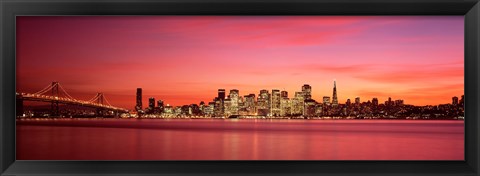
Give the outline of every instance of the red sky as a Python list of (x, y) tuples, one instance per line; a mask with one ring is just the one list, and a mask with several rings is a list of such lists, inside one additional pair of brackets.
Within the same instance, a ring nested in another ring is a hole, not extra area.
[(33, 93), (45, 87), (53, 81), (59, 81), (69, 94), (77, 99), (88, 100), (98, 92), (103, 92), (112, 105), (130, 109), (134, 108), (136, 88), (141, 87), (144, 93), (143, 101), (146, 106), (148, 97), (160, 99), (171, 105), (179, 105), (211, 101), (217, 95), (217, 89), (239, 89), (242, 96), (251, 93), (258, 95), (260, 89), (274, 89), (287, 90), (290, 98), (305, 84), (311, 84), (313, 98), (320, 102), (322, 96), (332, 96), (333, 80), (336, 79), (339, 102), (344, 103), (348, 97), (353, 101), (358, 95), (364, 102), (377, 96), (382, 103), (389, 97), (393, 99), (404, 99), (405, 103), (417, 105), (450, 103), (453, 96), (461, 96), (464, 91), (464, 16), (304, 16), (139, 16), (31, 17), (17, 17), (17, 91)]

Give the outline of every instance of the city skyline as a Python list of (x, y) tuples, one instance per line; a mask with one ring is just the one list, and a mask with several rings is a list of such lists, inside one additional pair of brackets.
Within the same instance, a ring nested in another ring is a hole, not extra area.
[(260, 89), (288, 91), (291, 98), (298, 89), (298, 85), (308, 84), (312, 87), (312, 97), (319, 102), (323, 101), (323, 96), (332, 96), (332, 81), (337, 78), (338, 103), (343, 104), (348, 98), (353, 102), (356, 96), (368, 101), (375, 97), (381, 101), (392, 97), (398, 97), (413, 105), (432, 105), (450, 103), (451, 97), (463, 95), (464, 64), (463, 49), (463, 17), (270, 17), (171, 17), (18, 17), (17, 24), (17, 91), (35, 92), (53, 80), (65, 83), (65, 88), (75, 98), (88, 99), (98, 91), (104, 92), (113, 105), (132, 110), (135, 105), (135, 90), (139, 87), (143, 88), (143, 104), (148, 106), (148, 97), (154, 97), (174, 106), (211, 101), (220, 87), (226, 90), (239, 89), (240, 95), (257, 94)]
[(295, 91), (293, 96), (287, 91), (275, 89), (268, 90), (264, 89), (258, 91), (258, 95), (254, 94), (248, 94), (242, 95), (238, 89), (224, 90), (226, 89), (218, 89), (217, 96), (210, 101), (173, 106), (161, 99), (157, 99), (154, 97), (148, 97), (148, 103), (145, 108), (142, 103), (143, 95), (143, 88), (137, 88), (136, 95), (136, 99), (135, 112), (141, 117), (146, 114), (147, 118), (170, 117), (208, 117), (212, 118), (223, 117), (231, 117), (236, 118), (239, 116), (250, 118), (267, 117), (279, 118), (312, 117), (328, 117), (361, 118), (365, 117), (370, 118), (428, 118), (452, 118), (463, 117), (464, 95), (461, 95), (461, 99), (456, 96), (451, 97), (451, 103), (422, 106), (417, 106), (405, 103), (403, 99), (393, 99), (390, 97), (384, 101), (375, 97), (370, 100), (361, 99), (361, 97), (355, 97), (353, 103), (349, 97), (345, 103), (338, 103), (336, 81), (333, 81), (332, 96), (325, 96), (321, 99), (315, 99), (312, 95), (312, 87), (308, 84), (302, 85), (300, 91)]

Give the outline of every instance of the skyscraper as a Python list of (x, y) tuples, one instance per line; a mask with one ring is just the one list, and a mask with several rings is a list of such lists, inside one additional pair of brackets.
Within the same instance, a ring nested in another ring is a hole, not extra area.
[(295, 97), (292, 98), (291, 114), (294, 115), (303, 115), (304, 113), (304, 96), (304, 92), (295, 92)]
[(149, 99), (148, 109), (148, 113), (152, 114), (154, 111), (153, 111), (155, 107), (155, 98), (151, 97)]
[(256, 113), (255, 102), (255, 94), (251, 94), (243, 96), (245, 97), (244, 108), (245, 106), (248, 115), (254, 115)]
[(142, 88), (137, 88), (136, 97), (136, 104), (135, 109), (137, 112), (141, 110), (142, 110), (143, 106), (142, 108)]
[(305, 83), (302, 87), (302, 91), (304, 98), (304, 100), (309, 99), (311, 99), (311, 93), (312, 89), (310, 85), (306, 84)]
[(280, 116), (287, 116), (291, 115), (292, 102), (293, 101), (288, 98), (281, 98), (280, 103)]
[(231, 89), (233, 90), (230, 90), (229, 96), (230, 102), (230, 107), (229, 111), (232, 115), (236, 115), (238, 114), (239, 106), (239, 90), (235, 89)]
[(224, 100), (225, 98), (225, 89), (218, 89), (218, 97), (220, 100)]
[(338, 106), (337, 89), (336, 91), (336, 81), (334, 81), (333, 93), (332, 100), (332, 106)]
[(355, 104), (358, 104), (356, 105), (360, 104), (360, 97), (356, 97), (355, 100)]
[(224, 101), (225, 99), (225, 89), (218, 89), (217, 106), (216, 105), (217, 112), (216, 110), (216, 115), (220, 116), (224, 116), (223, 115), (225, 111)]
[(157, 112), (155, 113), (163, 113), (164, 109), (164, 104), (163, 100), (157, 100)]
[(274, 89), (272, 90), (271, 99), (271, 115), (274, 116), (279, 116), (280, 114), (280, 105), (281, 95), (280, 90)]
[(270, 113), (270, 95), (268, 91), (268, 90), (263, 89), (259, 91), (261, 92), (260, 93), (257, 99), (257, 111), (258, 115), (266, 115)]
[(316, 104), (317, 104), (315, 100), (311, 99), (307, 99), (306, 101), (305, 99), (304, 116), (308, 117), (312, 117), (315, 116), (316, 108)]

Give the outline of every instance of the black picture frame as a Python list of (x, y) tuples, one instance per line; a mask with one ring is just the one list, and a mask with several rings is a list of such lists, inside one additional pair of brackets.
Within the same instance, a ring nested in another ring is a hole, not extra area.
[[(296, 0), (206, 0), (202, 1), (194, 0), (100, 0), (96, 1), (88, 0), (0, 0), (1, 26), (0, 92), (0, 158), (0, 175), (157, 175), (305, 175), (409, 175), (457, 175), (470, 176), (479, 175), (480, 164), (479, 159), (479, 114), (480, 110), (478, 88), (479, 83), (480, 17), (480, 7), (479, 0)], [(20, 15), (184, 15), (465, 15), (465, 161), (23, 161), (16, 161), (15, 154), (15, 18)]]

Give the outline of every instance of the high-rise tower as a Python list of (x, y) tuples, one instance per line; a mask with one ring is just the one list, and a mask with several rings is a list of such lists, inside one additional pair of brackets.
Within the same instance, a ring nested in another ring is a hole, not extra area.
[(137, 112), (141, 110), (142, 110), (142, 88), (137, 88), (136, 97), (136, 104), (135, 109)]
[(302, 91), (304, 98), (304, 100), (308, 99), (312, 99), (311, 98), (312, 87), (310, 85), (306, 84), (305, 83), (302, 87)]
[(338, 106), (338, 101), (336, 87), (336, 81), (334, 81), (333, 93), (332, 102), (332, 106)]
[(155, 99), (154, 97), (150, 97), (149, 99), (148, 108), (148, 112), (149, 114), (153, 114), (154, 113), (155, 103)]

